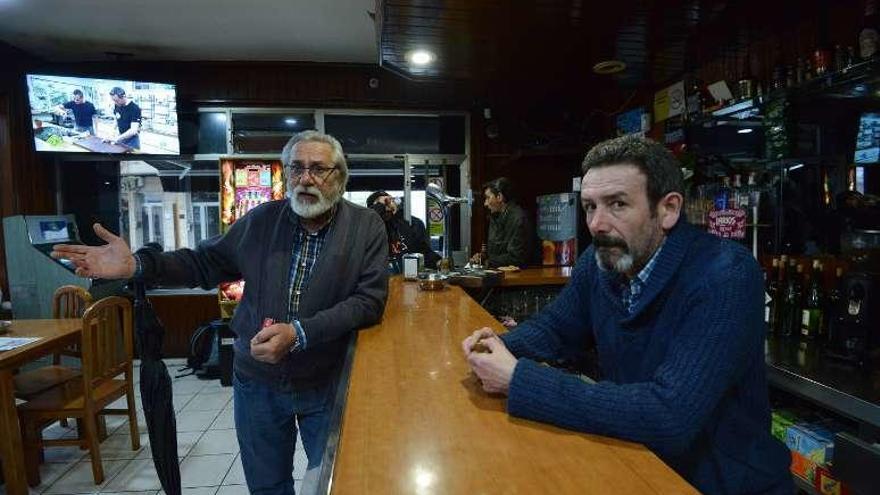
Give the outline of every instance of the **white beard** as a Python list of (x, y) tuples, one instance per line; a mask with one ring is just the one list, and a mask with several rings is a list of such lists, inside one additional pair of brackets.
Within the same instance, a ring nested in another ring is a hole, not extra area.
[[(293, 191), (288, 191), (287, 194), (291, 207), (296, 214), (303, 218), (310, 219), (315, 218), (325, 213), (334, 206), (341, 196), (341, 194), (334, 194), (333, 197), (325, 197), (323, 193), (316, 187), (296, 186)], [(318, 202), (310, 203), (298, 200), (298, 194), (302, 192), (313, 195), (318, 198)]]
[(610, 259), (600, 254), (600, 249), (596, 249), (595, 254), (595, 259), (599, 268), (603, 270), (611, 270), (622, 274), (627, 273), (631, 270), (634, 263), (633, 255), (627, 252), (621, 255), (613, 264)]

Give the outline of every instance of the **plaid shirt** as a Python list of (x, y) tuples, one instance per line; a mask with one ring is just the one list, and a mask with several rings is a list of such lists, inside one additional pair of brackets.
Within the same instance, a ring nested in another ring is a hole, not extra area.
[(659, 254), (662, 249), (662, 243), (646, 264), (634, 278), (627, 283), (622, 283), (621, 298), (624, 306), (631, 315), (637, 302), (647, 282), (649, 277), (655, 266)]
[(292, 253), (290, 276), (290, 287), (288, 313), (288, 320), (292, 322), (298, 335), (299, 343), (298, 349), (305, 349), (307, 345), (305, 333), (297, 318), (302, 294), (307, 288), (310, 275), (317, 261), (325, 242), (326, 234), (333, 219), (316, 233), (310, 233), (300, 226), (297, 226)]

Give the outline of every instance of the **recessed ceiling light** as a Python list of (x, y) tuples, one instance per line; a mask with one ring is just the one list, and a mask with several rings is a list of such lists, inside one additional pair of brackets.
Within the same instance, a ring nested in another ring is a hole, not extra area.
[(753, 132), (753, 129), (751, 128), (745, 128), (737, 130), (737, 133), (741, 134), (745, 134)]
[(598, 62), (594, 65), (592, 69), (594, 73), (602, 75), (615, 74), (624, 71), (627, 67), (625, 62), (618, 60), (606, 60)]
[(408, 54), (407, 59), (413, 64), (419, 66), (424, 66), (428, 65), (434, 61), (435, 57), (433, 53), (429, 51), (425, 50), (414, 50)]
[(297, 119), (293, 118), (286, 118), (285, 121), (286, 124), (291, 125), (296, 125), (297, 123)]

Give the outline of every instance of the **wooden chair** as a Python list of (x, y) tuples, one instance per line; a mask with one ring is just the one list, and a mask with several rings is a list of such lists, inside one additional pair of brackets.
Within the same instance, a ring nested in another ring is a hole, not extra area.
[[(45, 446), (76, 445), (89, 449), (95, 483), (100, 484), (104, 479), (98, 434), (98, 415), (127, 415), (133, 451), (140, 447), (134, 396), (132, 363), (133, 355), (132, 304), (125, 298), (114, 296), (102, 299), (87, 309), (83, 317), (82, 344), (82, 376), (39, 394), (18, 407), (22, 431), (28, 482), (32, 487), (40, 484), (39, 467), (40, 450)], [(40, 431), (55, 420), (68, 417), (76, 418), (80, 425), (77, 439), (43, 440)], [(127, 400), (127, 407), (123, 409), (107, 409), (107, 405), (124, 396)], [(124, 375), (123, 379), (118, 379), (118, 375)]]
[[(19, 373), (13, 379), (15, 396), (20, 399), (28, 400), (42, 392), (80, 376), (80, 370), (66, 366), (61, 366), (61, 355), (81, 358), (80, 343), (75, 343), (57, 352), (53, 357), (53, 364), (36, 369)], [(81, 318), (84, 312), (92, 302), (92, 296), (86, 289), (73, 285), (66, 285), (58, 288), (55, 292), (53, 298), (53, 318)], [(67, 419), (61, 419), (61, 425), (67, 427)]]

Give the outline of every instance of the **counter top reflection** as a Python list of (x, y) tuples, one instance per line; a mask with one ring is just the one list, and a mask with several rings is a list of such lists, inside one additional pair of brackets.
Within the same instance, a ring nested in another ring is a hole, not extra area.
[(622, 494), (690, 494), (698, 492), (643, 446), (609, 438), (572, 432), (530, 421), (511, 418), (505, 412), (506, 398), (484, 394), (468, 367), (459, 346), (463, 338), (475, 329), (486, 325), (500, 332), (502, 326), (457, 286), (436, 292), (421, 292), (415, 284), (396, 277), (391, 279), (388, 306), (382, 323), (359, 333), (348, 382), (348, 392), (330, 484), (320, 492), (338, 494), (393, 493), (443, 494), (546, 493), (562, 494), (596, 492)]

